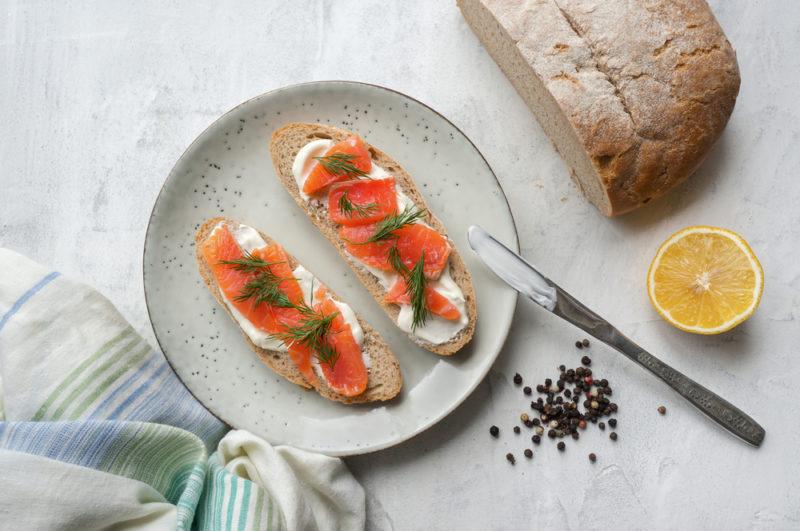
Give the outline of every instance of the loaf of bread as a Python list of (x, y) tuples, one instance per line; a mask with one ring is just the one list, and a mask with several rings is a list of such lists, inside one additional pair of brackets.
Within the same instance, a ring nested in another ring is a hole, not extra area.
[(628, 212), (661, 195), (688, 177), (699, 165), (723, 129), (733, 109), (740, 82), (736, 56), (705, 0), (456, 0), (464, 17), (525, 101), (566, 162), (575, 181), (586, 196), (604, 214), (612, 216)]

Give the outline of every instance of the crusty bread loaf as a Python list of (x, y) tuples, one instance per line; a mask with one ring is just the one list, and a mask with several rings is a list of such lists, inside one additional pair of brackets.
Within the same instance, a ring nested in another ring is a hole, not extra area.
[[(289, 123), (273, 133), (270, 144), (270, 149), (276, 173), (283, 185), (316, 226), (331, 242), (388, 315), (396, 322), (399, 311), (398, 305), (384, 302), (385, 291), (378, 279), (352, 259), (346, 251), (344, 242), (339, 238), (336, 224), (330, 221), (326, 209), (307, 202), (302, 197), (292, 172), (293, 161), (300, 149), (310, 141), (321, 138), (330, 139), (336, 142), (344, 140), (352, 133), (338, 128), (321, 124), (303, 123)], [(450, 259), (451, 275), (464, 294), (469, 321), (457, 335), (446, 343), (434, 344), (409, 334), (413, 341), (429, 351), (442, 355), (452, 355), (469, 342), (474, 334), (477, 311), (475, 295), (470, 274), (453, 243), (449, 239), (452, 249)], [(373, 146), (367, 144), (373, 160), (396, 179), (396, 184), (418, 207), (426, 210), (424, 221), (443, 235), (447, 235), (445, 227), (431, 212), (409, 174), (392, 158)]]
[[(364, 332), (363, 350), (369, 354), (371, 365), (368, 370), (369, 375), (367, 387), (364, 393), (355, 397), (345, 397), (331, 390), (321, 379), (314, 384), (307, 382), (286, 352), (267, 350), (255, 345), (242, 330), (246, 342), (265, 364), (273, 370), (295, 384), (308, 389), (314, 387), (320, 395), (331, 400), (347, 403), (360, 403), (390, 400), (398, 394), (402, 386), (402, 377), (399, 365), (393, 353), (377, 332), (358, 315), (358, 321)], [(218, 217), (205, 221), (197, 231), (195, 236), (197, 261), (201, 277), (211, 293), (223, 309), (234, 319), (228, 307), (224, 302), (216, 280), (200, 249), (200, 245), (220, 222), (236, 223), (226, 218)], [(291, 269), (297, 267), (298, 263), (295, 258), (288, 254)], [(269, 244), (274, 241), (268, 236), (260, 232), (262, 238)], [(331, 292), (332, 297), (340, 300), (335, 294)]]
[(456, 0), (465, 18), (524, 100), (567, 163), (579, 188), (604, 214), (612, 216), (635, 209), (680, 183), (695, 170), (723, 129), (733, 109), (740, 84), (736, 55), (704, 0)]

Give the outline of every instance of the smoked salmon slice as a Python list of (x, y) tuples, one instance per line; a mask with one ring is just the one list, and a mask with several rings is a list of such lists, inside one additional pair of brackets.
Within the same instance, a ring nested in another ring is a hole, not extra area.
[(332, 368), (330, 364), (321, 362), (319, 366), (329, 387), (341, 395), (349, 397), (356, 396), (364, 392), (368, 382), (368, 373), (361, 354), (361, 350), (353, 335), (350, 327), (345, 321), (332, 299), (326, 298), (320, 303), (316, 305), (315, 309), (325, 315), (337, 314), (333, 319), (330, 330), (326, 337), (328, 344), (336, 350), (338, 356)]
[[(430, 286), (425, 286), (425, 300), (426, 306), (433, 314), (438, 315), (448, 320), (457, 320), (461, 315), (457, 307), (450, 302), (447, 298)], [(407, 286), (405, 278), (400, 276), (384, 298), (385, 302), (400, 304), (411, 304), (411, 300), (407, 290)]]
[(352, 226), (373, 223), (390, 216), (396, 215), (398, 210), (394, 177), (384, 179), (368, 180), (350, 180), (333, 184), (330, 188), (328, 196), (329, 214), (332, 221), (341, 225)]
[[(303, 185), (303, 192), (309, 195), (314, 194), (322, 190), (332, 183), (359, 176), (359, 172), (369, 173), (372, 167), (371, 156), (362, 139), (356, 135), (351, 135), (343, 141), (335, 144), (328, 149), (323, 156), (327, 160), (333, 162), (339, 161), (339, 165), (326, 165), (317, 160)], [(347, 171), (347, 167), (357, 169), (357, 172)]]
[(424, 253), (424, 265), (423, 269), (426, 277), (430, 279), (437, 279), (446, 266), (451, 250), (450, 246), (446, 238), (433, 229), (421, 223), (416, 223), (404, 226), (391, 233), (391, 237), (381, 241), (365, 243), (374, 235), (379, 224), (357, 226), (344, 226), (340, 228), (339, 235), (345, 242), (346, 251), (367, 265), (385, 271), (394, 271), (389, 259), (390, 249), (396, 245), (402, 262), (410, 271)]

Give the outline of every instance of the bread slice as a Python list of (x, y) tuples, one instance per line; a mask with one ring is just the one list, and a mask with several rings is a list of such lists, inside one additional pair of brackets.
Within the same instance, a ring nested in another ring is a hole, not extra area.
[[(314, 384), (308, 382), (302, 375), (286, 352), (267, 350), (255, 345), (243, 331), (244, 338), (248, 345), (267, 366), (290, 381), (306, 389), (315, 388), (318, 393), (328, 399), (345, 403), (361, 403), (390, 400), (398, 394), (402, 386), (402, 377), (398, 362), (389, 347), (375, 330), (358, 315), (358, 321), (364, 332), (363, 350), (369, 354), (371, 365), (368, 369), (368, 383), (365, 392), (355, 397), (345, 397), (332, 390), (321, 380)], [(195, 236), (196, 248), (196, 257), (201, 277), (209, 290), (222, 308), (234, 319), (223, 299), (214, 275), (200, 250), (200, 245), (221, 221), (232, 226), (239, 224), (222, 216), (206, 220), (197, 231)], [(298, 263), (294, 257), (288, 255), (291, 268), (297, 267)], [(274, 243), (271, 238), (259, 231), (262, 238), (269, 244)], [(340, 300), (335, 294), (331, 292), (333, 298)]]
[(619, 0), (456, 0), (465, 19), (533, 113), (569, 167), (573, 179), (589, 200), (605, 215), (614, 216), (634, 210), (678, 185), (694, 172), (722, 132), (733, 109), (739, 89), (740, 79), (735, 53), (705, 0), (659, 0), (641, 1)]
[[(339, 142), (354, 133), (331, 126), (313, 123), (289, 123), (273, 133), (270, 144), (270, 151), (277, 176), (283, 185), (320, 231), (333, 244), (361, 281), (395, 323), (399, 313), (399, 305), (384, 302), (385, 291), (378, 279), (347, 254), (343, 240), (339, 238), (336, 224), (330, 221), (325, 207), (315, 205), (303, 199), (292, 171), (293, 162), (300, 149), (309, 142), (321, 138)], [(432, 352), (442, 355), (453, 355), (470, 341), (474, 333), (477, 316), (476, 298), (470, 274), (452, 241), (448, 239), (452, 248), (450, 259), (451, 275), (464, 294), (469, 321), (459, 333), (446, 343), (434, 344), (410, 334), (412, 341)], [(366, 144), (374, 162), (395, 177), (396, 184), (418, 207), (426, 210), (424, 221), (443, 235), (447, 235), (444, 225), (431, 212), (410, 176), (397, 161), (373, 146)]]

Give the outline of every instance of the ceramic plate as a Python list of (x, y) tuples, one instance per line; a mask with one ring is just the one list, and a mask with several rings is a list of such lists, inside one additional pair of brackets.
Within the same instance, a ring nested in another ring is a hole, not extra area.
[[(515, 310), (516, 294), (484, 268), (467, 245), (466, 230), (470, 224), (478, 223), (516, 250), (518, 246), (515, 227), (505, 196), (489, 166), (472, 143), (453, 124), (427, 106), (393, 90), (360, 83), (335, 81), (303, 84), (276, 90), (245, 102), (218, 119), (193, 142), (171, 171), (155, 203), (147, 232), (144, 253), (144, 288), (152, 325), (162, 351), (190, 392), (218, 417), (234, 427), (248, 430), (275, 444), (287, 444), (332, 455), (351, 455), (382, 449), (408, 439), (444, 417), (463, 401), (484, 377), (504, 343)], [(290, 121), (320, 122), (353, 130), (397, 160), (411, 173), (430, 206), (444, 224), (472, 273), (478, 304), (478, 324), (472, 343), (456, 355), (445, 359), (415, 346), (388, 318), (325, 238), (320, 235), (276, 178), (268, 149), (268, 140), (275, 129)], [(260, 229), (273, 237), (374, 326), (391, 346), (400, 363), (405, 383), (399, 397), (387, 404), (351, 406), (332, 402), (287, 382), (262, 364), (246, 345), (237, 326), (216, 303), (197, 274), (193, 233), (206, 218), (223, 215)]]

